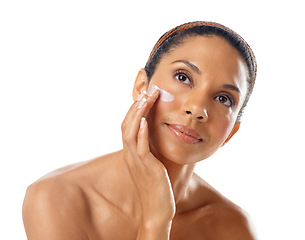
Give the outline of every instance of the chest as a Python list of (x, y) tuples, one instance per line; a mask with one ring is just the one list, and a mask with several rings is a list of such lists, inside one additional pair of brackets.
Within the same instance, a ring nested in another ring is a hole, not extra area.
[[(114, 207), (110, 207), (107, 209), (96, 209), (94, 214), (92, 216), (91, 222), (88, 233), (89, 240), (135, 240), (137, 236), (140, 221), (140, 217), (134, 216), (129, 215)], [(179, 240), (192, 239), (188, 230), (191, 229), (192, 220), (188, 216), (184, 217), (178, 217), (174, 219), (171, 231), (171, 240)]]
[(96, 205), (92, 204), (90, 208), (90, 212), (88, 216), (88, 222), (87, 227), (88, 239), (93, 240), (120, 240), (124, 239), (128, 240), (132, 240), (136, 239), (137, 232), (139, 219), (131, 214), (129, 214), (123, 211), (121, 206), (116, 206), (111, 203), (106, 201), (103, 201)]

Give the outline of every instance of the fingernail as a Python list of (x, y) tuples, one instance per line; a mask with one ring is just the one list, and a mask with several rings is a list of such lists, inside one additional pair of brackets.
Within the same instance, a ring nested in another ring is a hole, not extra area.
[(148, 96), (152, 96), (157, 92), (159, 88), (155, 85), (153, 85), (148, 94)]
[(141, 93), (136, 100), (137, 101), (143, 100), (142, 99), (147, 93), (145, 90), (142, 92)]
[(147, 102), (146, 98), (142, 98), (137, 107), (137, 109), (141, 109), (144, 105), (146, 101)]
[(145, 124), (145, 119), (143, 116), (141, 119), (140, 125), (140, 129), (144, 129), (143, 128)]

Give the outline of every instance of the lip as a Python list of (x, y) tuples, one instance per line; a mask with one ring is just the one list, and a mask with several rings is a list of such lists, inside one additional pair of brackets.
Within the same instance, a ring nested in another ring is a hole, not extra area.
[(191, 129), (183, 125), (173, 124), (166, 124), (166, 125), (172, 134), (178, 139), (186, 143), (191, 144), (196, 144), (202, 142), (203, 140), (202, 136), (195, 130), (193, 129)]

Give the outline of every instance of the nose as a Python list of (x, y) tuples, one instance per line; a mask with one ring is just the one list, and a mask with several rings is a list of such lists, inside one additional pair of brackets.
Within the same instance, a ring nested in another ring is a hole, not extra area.
[(204, 91), (206, 89), (198, 89), (199, 90), (195, 90), (191, 91), (184, 95), (183, 100), (184, 98), (184, 102), (182, 104), (182, 114), (193, 120), (204, 122), (208, 121), (208, 108), (209, 102), (208, 98), (209, 94)]
[(206, 122), (208, 119), (208, 114), (206, 109), (205, 108), (199, 109), (194, 109), (194, 108), (191, 110), (185, 110), (186, 115), (190, 116), (192, 118), (197, 119), (202, 122)]

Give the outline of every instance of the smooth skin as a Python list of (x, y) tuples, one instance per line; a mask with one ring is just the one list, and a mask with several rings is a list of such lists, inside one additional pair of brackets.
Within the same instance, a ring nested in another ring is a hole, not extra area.
[[(251, 240), (256, 239), (247, 215), (243, 210), (226, 198), (193, 172), (197, 162), (209, 157), (222, 146), (238, 131), (240, 123), (236, 123), (236, 118), (246, 96), (247, 82), (246, 84), (247, 70), (246, 65), (239, 53), (222, 38), (197, 36), (185, 40), (183, 44), (171, 51), (163, 57), (149, 83), (145, 71), (141, 69), (136, 79), (133, 91), (134, 103), (130, 108), (122, 124), (123, 149), (119, 151), (85, 162), (65, 167), (49, 174), (29, 186), (24, 200), (23, 211), (24, 224), (29, 240), (51, 239), (64, 240), (70, 239), (77, 240), (112, 240), (116, 239), (133, 240), (200, 240)], [(198, 143), (187, 143), (176, 137), (169, 129), (170, 124), (179, 124), (195, 130), (203, 137)], [(159, 98), (159, 91), (153, 87), (154, 85), (166, 90), (175, 96), (175, 100), (171, 102), (162, 102)]]

